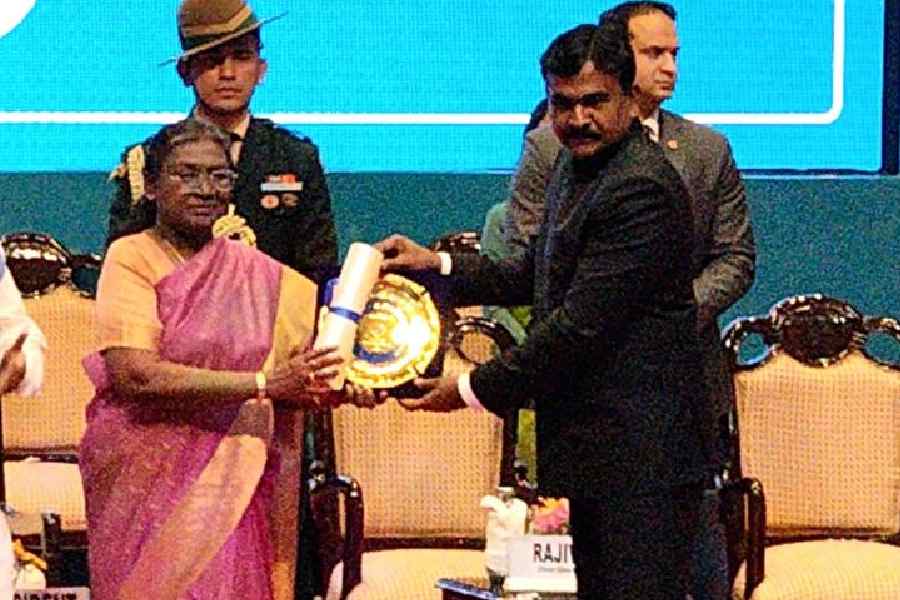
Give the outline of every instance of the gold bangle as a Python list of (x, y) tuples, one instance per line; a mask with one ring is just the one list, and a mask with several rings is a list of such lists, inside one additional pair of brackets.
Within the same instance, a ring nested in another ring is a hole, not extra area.
[(261, 401), (267, 398), (267, 380), (266, 376), (263, 371), (259, 371), (255, 373), (255, 379), (257, 390), (257, 399)]

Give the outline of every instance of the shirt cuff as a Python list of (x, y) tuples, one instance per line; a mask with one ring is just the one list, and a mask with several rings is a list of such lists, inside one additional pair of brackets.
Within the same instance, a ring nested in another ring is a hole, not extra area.
[(472, 390), (470, 379), (470, 374), (467, 372), (459, 376), (458, 383), (458, 390), (462, 398), (469, 408), (480, 412), (485, 410), (485, 409)]
[(440, 260), (440, 269), (439, 271), (441, 275), (450, 275), (452, 270), (452, 260), (450, 254), (446, 252), (437, 252), (438, 256)]

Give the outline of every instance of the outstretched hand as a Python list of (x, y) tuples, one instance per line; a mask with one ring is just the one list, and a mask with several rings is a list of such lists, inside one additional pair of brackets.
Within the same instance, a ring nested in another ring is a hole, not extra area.
[(382, 264), (382, 270), (386, 271), (405, 270), (439, 270), (441, 263), (437, 253), (422, 246), (404, 236), (395, 234), (375, 244), (374, 247), (384, 255), (384, 260)]
[(425, 395), (416, 399), (399, 399), (398, 402), (409, 411), (422, 410), (434, 412), (448, 412), (464, 408), (468, 406), (460, 395), (458, 388), (458, 381), (456, 376), (446, 376), (441, 378), (427, 379), (419, 378), (414, 381), (415, 386), (427, 391)]
[(24, 378), (26, 369), (26, 363), (23, 348), (27, 335), (24, 333), (19, 336), (11, 347), (6, 352), (0, 360), (0, 394), (5, 394), (13, 391), (18, 388)]

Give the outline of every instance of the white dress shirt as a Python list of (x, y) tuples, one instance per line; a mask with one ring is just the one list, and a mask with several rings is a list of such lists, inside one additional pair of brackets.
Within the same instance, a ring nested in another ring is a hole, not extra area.
[(659, 109), (657, 108), (651, 115), (641, 121), (641, 123), (646, 130), (651, 140), (659, 144), (660, 129), (659, 120)]

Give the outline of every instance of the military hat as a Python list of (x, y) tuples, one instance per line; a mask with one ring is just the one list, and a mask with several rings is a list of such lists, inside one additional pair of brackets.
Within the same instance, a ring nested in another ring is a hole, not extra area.
[(169, 59), (162, 64), (174, 62), (204, 51), (259, 29), (262, 25), (282, 17), (284, 13), (267, 19), (259, 20), (245, 1), (241, 0), (183, 0), (177, 14), (178, 31), (183, 52), (178, 56)]

